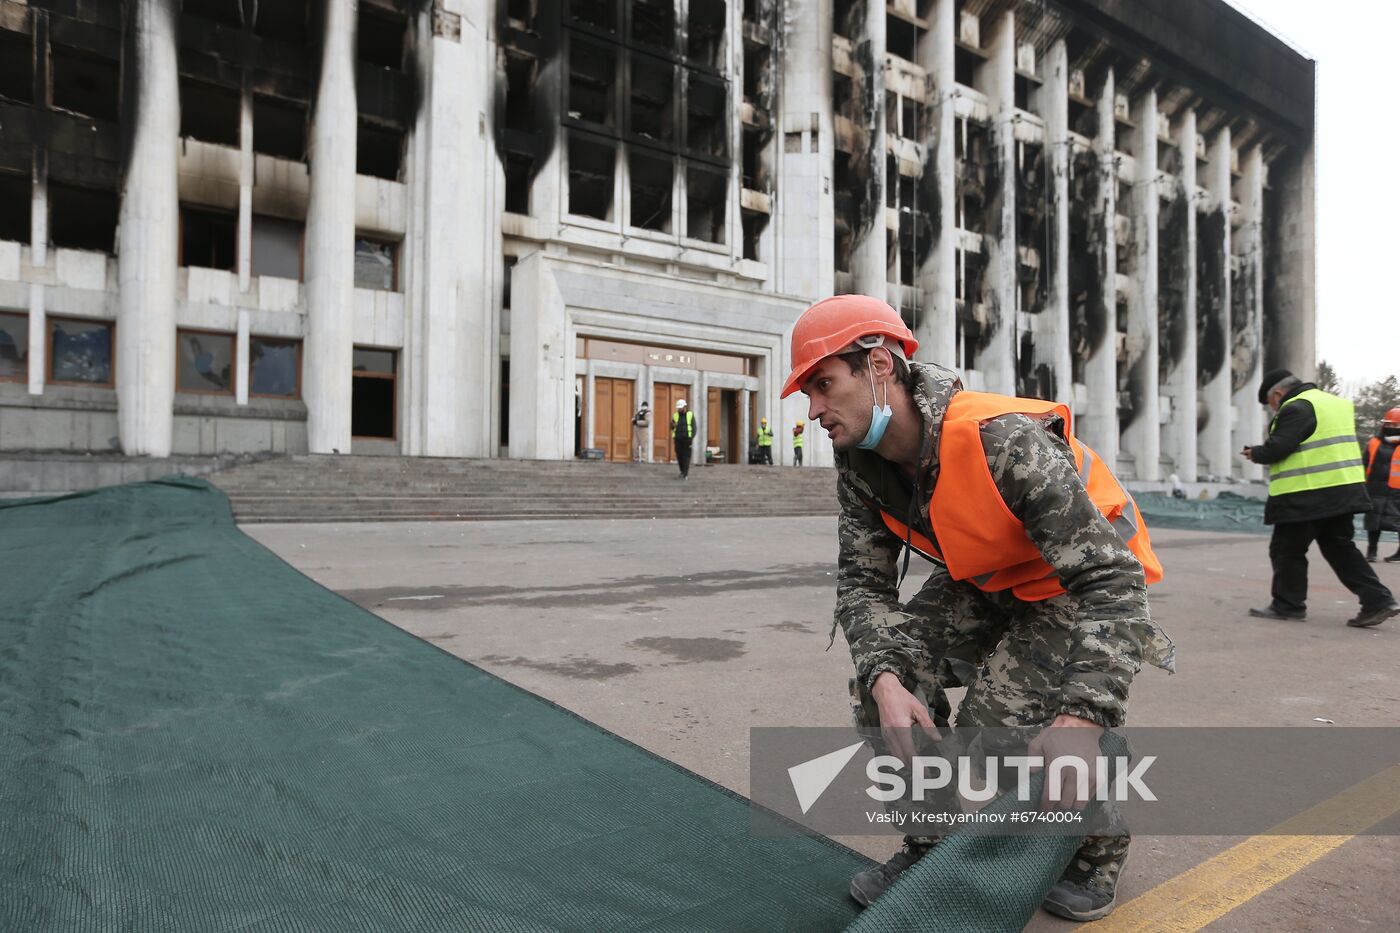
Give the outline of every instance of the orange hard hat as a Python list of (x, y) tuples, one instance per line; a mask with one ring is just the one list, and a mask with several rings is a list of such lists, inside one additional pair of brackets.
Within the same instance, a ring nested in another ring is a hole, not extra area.
[(1400, 406), (1387, 411), (1383, 418), (1383, 423), (1390, 424), (1400, 425)]
[[(849, 351), (858, 339), (876, 336), (899, 341), (906, 362), (918, 348), (918, 342), (899, 314), (885, 302), (868, 296), (849, 294), (827, 298), (809, 307), (796, 322), (791, 339), (792, 370), (785, 381), (780, 397), (785, 398), (797, 391), (809, 372), (828, 356)], [(883, 341), (869, 343), (870, 347), (882, 345)]]

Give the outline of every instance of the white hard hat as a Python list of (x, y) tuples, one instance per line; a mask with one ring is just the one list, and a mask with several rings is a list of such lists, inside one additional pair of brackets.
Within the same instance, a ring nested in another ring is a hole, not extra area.
[(685, 399), (680, 399), (677, 403), (677, 408), (684, 408), (688, 405)]

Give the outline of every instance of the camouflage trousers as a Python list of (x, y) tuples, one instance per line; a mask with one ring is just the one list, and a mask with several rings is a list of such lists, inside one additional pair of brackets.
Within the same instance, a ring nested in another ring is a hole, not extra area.
[[(901, 641), (914, 655), (911, 685), (927, 704), (935, 724), (946, 728), (951, 708), (945, 689), (956, 687), (968, 688), (956, 715), (957, 727), (1002, 727), (1031, 730), (1050, 723), (1060, 706), (1059, 676), (1072, 649), (1072, 631), (1077, 616), (1074, 598), (1065, 596), (1038, 602), (1024, 602), (1004, 593), (988, 594), (967, 583), (952, 580), (940, 565), (905, 608), (911, 619), (902, 627), (909, 638)], [(1081, 869), (1097, 867), (1114, 881), (1124, 862), (1130, 839), (1126, 835), (1085, 837), (1075, 859)], [(851, 681), (853, 715), (858, 729), (879, 729), (878, 705), (856, 678)], [(919, 848), (934, 845), (941, 836), (906, 836), (906, 841)]]

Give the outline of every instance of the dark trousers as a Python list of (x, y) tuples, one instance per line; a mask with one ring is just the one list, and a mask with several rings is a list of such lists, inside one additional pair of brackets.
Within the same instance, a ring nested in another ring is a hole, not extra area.
[(675, 448), (681, 476), (688, 476), (688, 472), (690, 467), (692, 452), (692, 444), (688, 443), (683, 444), (677, 443)]
[(1315, 540), (1323, 557), (1343, 584), (1358, 597), (1364, 610), (1389, 604), (1392, 593), (1382, 584), (1353, 541), (1354, 523), (1351, 514), (1323, 519), (1275, 524), (1269, 550), (1273, 571), (1272, 596), (1274, 609), (1303, 612), (1306, 604), (1308, 563), (1306, 555), (1311, 543)]
[(803, 448), (799, 447), (794, 448), (794, 464), (800, 467), (803, 463)]
[(760, 462), (767, 465), (773, 465), (772, 456), (772, 449), (771, 445), (760, 445), (759, 449), (760, 457)]

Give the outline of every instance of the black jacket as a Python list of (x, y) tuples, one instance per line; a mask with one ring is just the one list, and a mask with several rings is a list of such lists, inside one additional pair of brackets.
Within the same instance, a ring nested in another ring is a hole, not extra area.
[[(1266, 504), (1264, 520), (1266, 524), (1298, 522), (1369, 512), (1372, 507), (1364, 482), (1313, 490), (1309, 490), (1269, 497)], [(1317, 422), (1313, 406), (1308, 400), (1299, 400), (1281, 407), (1266, 443), (1253, 447), (1252, 462), (1267, 465), (1277, 463), (1288, 456), (1316, 430)], [(1314, 383), (1303, 383), (1284, 396), (1284, 403), (1304, 391), (1317, 388)]]

